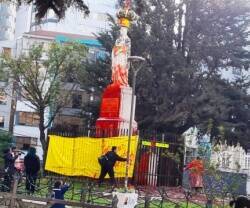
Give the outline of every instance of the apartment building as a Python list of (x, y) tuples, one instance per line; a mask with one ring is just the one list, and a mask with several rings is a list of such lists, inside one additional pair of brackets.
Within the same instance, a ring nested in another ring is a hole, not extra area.
[(15, 3), (7, 2), (3, 2), (5, 3), (0, 3), (0, 41), (7, 40), (14, 40), (15, 34), (16, 12), (17, 10), (16, 5)]
[(117, 0), (86, 0), (87, 5), (89, 6), (90, 12), (89, 16), (85, 16), (82, 12), (75, 8), (71, 8), (65, 13), (65, 18), (59, 21), (58, 17), (55, 15), (53, 11), (49, 11), (39, 24), (35, 18), (35, 8), (31, 5), (24, 5), (19, 8), (17, 12), (15, 37), (17, 38), (26, 32), (44, 30), (48, 31), (61, 32), (69, 32), (75, 34), (79, 34), (89, 36), (94, 36), (94, 35), (109, 28), (108, 15), (109, 14), (114, 16), (116, 11), (117, 5)]
[[(14, 51), (15, 44), (14, 43), (15, 30), (16, 12), (16, 5), (13, 3), (7, 2), (3, 2), (5, 3), (0, 3), (0, 54), (2, 54), (13, 55)], [(1, 77), (0, 75), (0, 128), (5, 130), (9, 130), (10, 118), (11, 105), (12, 97), (11, 98), (12, 92), (12, 87), (9, 82), (8, 78), (3, 76)]]
[[(11, 110), (12, 94), (12, 86), (8, 79), (8, 77), (4, 75), (0, 76), (0, 129), (9, 130), (10, 128), (10, 114)], [(14, 42), (13, 41), (5, 40), (4, 41), (0, 41), (0, 54), (13, 55)]]

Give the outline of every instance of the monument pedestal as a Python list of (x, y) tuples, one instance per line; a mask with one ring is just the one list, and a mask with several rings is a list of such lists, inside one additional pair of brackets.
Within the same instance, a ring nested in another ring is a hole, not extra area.
[(134, 208), (138, 203), (138, 194), (134, 192), (128, 193), (130, 192), (125, 193), (115, 192), (112, 193), (113, 197), (113, 201), (115, 201), (114, 207), (121, 208)]
[[(97, 136), (113, 136), (128, 135), (129, 124), (131, 108), (132, 88), (130, 87), (121, 86), (117, 84), (111, 84), (104, 90), (101, 103), (100, 116), (96, 122)], [(137, 131), (137, 124), (134, 120), (135, 108), (135, 101), (134, 104), (134, 110), (132, 113), (132, 133)]]

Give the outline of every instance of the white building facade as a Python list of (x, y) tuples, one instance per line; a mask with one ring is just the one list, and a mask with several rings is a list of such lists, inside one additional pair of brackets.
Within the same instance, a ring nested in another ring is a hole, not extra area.
[(10, 109), (11, 111), (11, 97), (7, 94), (12, 92), (11, 91), (11, 90), (9, 86), (8, 87), (8, 82), (4, 81), (0, 81), (0, 129), (2, 129), (8, 131), (9, 129)]
[(225, 141), (224, 143), (220, 143), (214, 146), (212, 150), (211, 159), (211, 163), (218, 167), (222, 170), (230, 172), (242, 172), (247, 169), (249, 169), (250, 170), (248, 166), (246, 166), (246, 157), (247, 155), (245, 150), (241, 147), (239, 143), (236, 145), (228, 145)]
[[(9, 81), (8, 78), (9, 77), (0, 77), (0, 129), (3, 129), (7, 131), (9, 130), (10, 120), (11, 105), (12, 97), (12, 86)], [(11, 56), (14, 54), (14, 48), (15, 46), (14, 41), (6, 40), (2, 41), (0, 41), (0, 54), (7, 54)]]
[[(15, 42), (14, 40), (15, 36), (15, 32), (16, 10), (16, 6), (14, 3), (4, 2), (5, 3), (0, 3), (0, 54), (5, 54), (12, 55), (14, 54)], [(7, 78), (0, 77), (0, 129), (3, 129), (7, 131), (9, 130), (10, 121), (11, 103), (12, 87), (9, 83)]]
[(20, 7), (17, 12), (16, 31), (15, 38), (19, 37), (25, 32), (42, 30), (60, 32), (67, 32), (84, 35), (90, 36), (94, 36), (94, 34), (98, 34), (99, 32), (107, 30), (109, 27), (109, 23), (107, 14), (114, 16), (116, 11), (117, 5), (117, 0), (87, 0), (86, 2), (89, 7), (90, 11), (89, 16), (84, 16), (83, 12), (82, 12), (75, 8), (69, 8), (66, 12), (65, 18), (59, 21), (57, 17), (53, 11), (49, 11), (40, 23), (38, 24), (35, 19), (35, 11), (32, 5), (24, 6)]
[(6, 2), (4, 3), (0, 3), (0, 41), (5, 40), (14, 40), (15, 34), (16, 12), (16, 5), (13, 3)]
[[(207, 150), (206, 155), (199, 155), (205, 153), (201, 149), (209, 145), (204, 146), (203, 143), (209, 144), (209, 135), (202, 136), (204, 137), (198, 139), (199, 135), (198, 136), (198, 131), (196, 127), (188, 129), (183, 135), (185, 140), (185, 148), (186, 162), (190, 161), (197, 156), (203, 157), (203, 156), (210, 160), (210, 163), (214, 165), (223, 171), (232, 172), (240, 172), (244, 173), (248, 172), (250, 177), (250, 154), (246, 152), (240, 144), (234, 145), (228, 145), (226, 141), (224, 142), (220, 142), (215, 145), (210, 144), (208, 149)], [(206, 141), (202, 143), (201, 140)]]

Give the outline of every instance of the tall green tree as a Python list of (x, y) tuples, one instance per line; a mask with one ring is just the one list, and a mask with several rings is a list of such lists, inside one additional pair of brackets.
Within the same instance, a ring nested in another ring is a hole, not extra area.
[[(250, 7), (245, 0), (223, 0), (219, 1), (213, 0), (185, 0), (181, 1), (167, 0), (138, 0), (135, 8), (140, 14), (140, 19), (131, 29), (129, 34), (132, 40), (132, 54), (142, 56), (147, 59), (147, 65), (138, 74), (136, 91), (137, 97), (136, 116), (140, 129), (156, 129), (160, 131), (166, 131), (180, 135), (190, 127), (197, 125), (206, 126), (209, 120), (213, 120), (216, 128), (224, 124), (230, 132), (248, 132), (237, 125), (241, 122), (244, 126), (249, 128), (248, 113), (238, 115), (244, 105), (246, 110), (249, 106), (248, 100), (249, 96), (246, 92), (246, 88), (239, 87), (225, 79), (221, 75), (225, 69), (243, 71), (249, 68), (250, 53), (247, 47), (249, 47)], [(99, 35), (99, 39), (105, 48), (110, 53), (118, 32), (116, 25), (111, 20), (112, 30)], [(103, 74), (111, 70), (110, 64), (103, 68)], [(104, 76), (100, 74), (95, 74), (97, 79)], [(237, 114), (237, 121), (231, 119)], [(110, 59), (104, 61), (110, 63)], [(101, 65), (97, 62), (97, 67)]]
[[(136, 30), (144, 31), (145, 43), (143, 45), (144, 51), (138, 51), (137, 48), (143, 48), (135, 43), (134, 54), (144, 54), (148, 57), (152, 67), (148, 69), (150, 75), (147, 81), (150, 87), (144, 88), (139, 88), (138, 93), (139, 105), (142, 97), (142, 106), (147, 102), (153, 114), (147, 114), (138, 112), (139, 119), (144, 125), (148, 120), (148, 124), (152, 123), (151, 119), (153, 116), (156, 126), (172, 129), (176, 132), (180, 133), (187, 129), (190, 125), (195, 125), (197, 120), (195, 112), (197, 108), (196, 101), (198, 98), (207, 97), (206, 89), (213, 80), (221, 73), (221, 69), (237, 67), (239, 70), (249, 66), (249, 52), (244, 48), (250, 44), (248, 43), (249, 9), (245, 1), (218, 1), (209, 0), (205, 1), (187, 0), (178, 4), (174, 1), (151, 0), (153, 1), (141, 1), (144, 5), (144, 10), (141, 11), (141, 19)], [(140, 37), (133, 38), (133, 30), (131, 36), (135, 42)], [(217, 95), (213, 94), (210, 99), (215, 99)], [(205, 84), (206, 79), (210, 82)], [(141, 31), (138, 36), (142, 36)], [(207, 103), (204, 99), (202, 103)], [(146, 86), (146, 82), (142, 85)], [(144, 108), (136, 108), (140, 110)], [(146, 118), (145, 122), (142, 120)]]
[[(29, 106), (35, 110), (39, 116), (39, 121), (40, 139), (44, 152), (47, 150), (47, 141), (45, 137), (45, 131), (51, 124), (57, 114), (61, 109), (63, 107), (68, 104), (72, 91), (76, 89), (77, 85), (78, 77), (82, 73), (84, 73), (84, 67), (83, 62), (85, 59), (87, 50), (85, 46), (77, 43), (69, 43), (64, 45), (55, 43), (52, 43), (49, 47), (49, 49), (45, 49), (42, 45), (31, 47), (28, 53), (25, 53), (16, 58), (4, 55), (1, 61), (1, 67), (6, 71), (16, 84), (17, 86), (15, 90), (24, 100), (29, 101), (25, 104), (31, 103)], [(50, 116), (45, 123), (45, 112), (50, 113)], [(70, 79), (70, 84), (66, 85), (64, 83)]]

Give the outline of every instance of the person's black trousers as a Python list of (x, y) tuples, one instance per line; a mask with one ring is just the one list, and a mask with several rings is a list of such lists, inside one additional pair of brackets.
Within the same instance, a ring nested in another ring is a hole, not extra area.
[(98, 180), (99, 185), (103, 182), (106, 175), (108, 174), (110, 178), (110, 181), (111, 185), (116, 185), (116, 183), (114, 175), (114, 171), (113, 167), (107, 166), (103, 165), (105, 166), (101, 166), (101, 172), (99, 178), (99, 182)]
[(35, 189), (36, 182), (37, 176), (38, 175), (26, 174), (26, 190), (31, 193), (34, 193)]
[(2, 191), (5, 192), (10, 192), (11, 186), (11, 184), (13, 180), (13, 175), (10, 173), (5, 173), (4, 178), (4, 182), (2, 187)]

